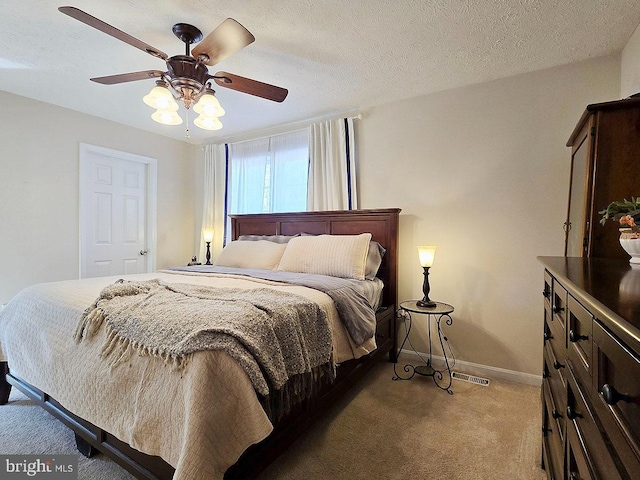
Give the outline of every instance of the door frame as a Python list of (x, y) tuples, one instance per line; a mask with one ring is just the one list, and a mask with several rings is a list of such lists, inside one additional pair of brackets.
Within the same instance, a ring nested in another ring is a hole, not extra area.
[(156, 270), (157, 248), (157, 159), (127, 152), (107, 148), (80, 142), (79, 147), (79, 252), (78, 277), (82, 279), (83, 245), (83, 236), (86, 227), (83, 223), (83, 215), (87, 207), (84, 201), (87, 187), (82, 183), (86, 172), (89, 155), (93, 153), (144, 164), (147, 166), (146, 211), (146, 225), (145, 238), (148, 252), (145, 258), (145, 269), (148, 274)]

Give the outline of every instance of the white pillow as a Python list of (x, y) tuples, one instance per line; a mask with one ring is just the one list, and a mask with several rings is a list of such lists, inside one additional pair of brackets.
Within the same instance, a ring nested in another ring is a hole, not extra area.
[(264, 240), (257, 241), (233, 241), (227, 244), (212, 264), (219, 266), (243, 268), (262, 269), (272, 270), (276, 268), (287, 245)]
[(292, 238), (287, 244), (277, 270), (305, 273), (326, 275), (345, 278), (365, 279), (365, 265), (371, 236), (370, 232), (357, 235), (330, 235), (304, 236)]

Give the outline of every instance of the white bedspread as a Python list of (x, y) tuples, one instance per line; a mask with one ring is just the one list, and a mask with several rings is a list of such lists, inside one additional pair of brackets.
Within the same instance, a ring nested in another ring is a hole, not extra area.
[(20, 292), (0, 313), (0, 360), (7, 361), (13, 374), (49, 394), (68, 410), (109, 432), (140, 451), (161, 457), (176, 469), (174, 480), (222, 479), (226, 469), (235, 462), (247, 447), (264, 439), (273, 428), (262, 408), (246, 374), (232, 358), (219, 351), (197, 352), (184, 370), (174, 372), (156, 357), (137, 357), (109, 373), (108, 362), (99, 361), (99, 354), (105, 338), (104, 330), (88, 341), (77, 344), (71, 338), (84, 309), (91, 305), (103, 288), (121, 278), (136, 280), (159, 278), (168, 283), (186, 283), (243, 288), (260, 288), (266, 285), (303, 296), (319, 304), (327, 314), (331, 325), (335, 358), (338, 363), (364, 355), (375, 348), (374, 340), (357, 349), (339, 319), (332, 300), (324, 293), (308, 288), (240, 277), (180, 274), (164, 271), (151, 274), (96, 278), (35, 285)]

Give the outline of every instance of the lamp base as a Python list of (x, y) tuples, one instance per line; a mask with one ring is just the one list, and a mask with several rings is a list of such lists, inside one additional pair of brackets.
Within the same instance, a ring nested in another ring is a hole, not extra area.
[(206, 244), (206, 261), (205, 265), (212, 265), (212, 263), (210, 261), (211, 257), (210, 246), (211, 241), (207, 241)]
[(418, 300), (416, 303), (417, 306), (424, 308), (432, 308), (436, 307), (437, 303), (428, 299), (424, 299), (422, 300)]

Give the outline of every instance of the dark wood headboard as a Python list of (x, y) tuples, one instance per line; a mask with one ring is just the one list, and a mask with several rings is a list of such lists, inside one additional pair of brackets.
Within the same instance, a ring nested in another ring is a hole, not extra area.
[(397, 306), (398, 227), (400, 208), (386, 209), (284, 213), (230, 215), (232, 232), (232, 239), (237, 239), (241, 235), (293, 235), (301, 233), (343, 235), (351, 235), (363, 233), (372, 233), (372, 240), (381, 244), (387, 250), (377, 276), (383, 280), (385, 286), (383, 292), (384, 299), (383, 306)]

